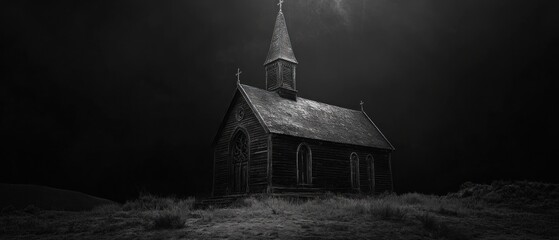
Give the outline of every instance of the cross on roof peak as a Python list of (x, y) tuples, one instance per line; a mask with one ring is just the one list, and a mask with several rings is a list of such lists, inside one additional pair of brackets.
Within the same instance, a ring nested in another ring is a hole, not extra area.
[(238, 67), (237, 72), (235, 75), (237, 76), (237, 83), (240, 83), (240, 74), (243, 72), (239, 70), (241, 69), (239, 68)]
[(364, 103), (361, 99), (360, 103), (361, 111), (365, 110), (363, 108)]
[(281, 14), (282, 10), (282, 5), (284, 1), (285, 0), (279, 0), (279, 3), (277, 4), (279, 7), (279, 11)]

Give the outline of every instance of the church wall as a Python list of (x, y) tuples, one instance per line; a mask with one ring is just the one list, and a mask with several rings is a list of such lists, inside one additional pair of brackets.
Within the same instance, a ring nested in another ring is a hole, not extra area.
[[(242, 96), (238, 92), (233, 100), (234, 102), (225, 117), (225, 125), (219, 134), (218, 139), (214, 148), (214, 173), (213, 194), (217, 196), (228, 194), (229, 192), (231, 177), (231, 168), (229, 148), (231, 138), (238, 127), (244, 128), (248, 132), (248, 136), (250, 143), (249, 149), (250, 153), (248, 169), (248, 191), (254, 193), (260, 193), (267, 190), (268, 182), (267, 174), (268, 152), (268, 136), (256, 117)], [(241, 106), (244, 110), (244, 116), (241, 120), (237, 120), (236, 113)]]
[[(348, 192), (357, 192), (351, 188), (351, 175), (350, 156), (353, 151), (359, 156), (359, 168), (360, 190), (364, 193), (370, 193), (369, 175), (366, 158), (368, 154), (371, 154), (375, 160), (375, 172), (376, 188), (377, 192), (392, 191), (392, 182), (391, 171), (389, 165), (389, 153), (384, 150), (372, 148), (307, 139), (283, 135), (272, 134), (272, 168), (271, 166), (273, 192), (305, 191), (300, 188), (308, 188), (319, 191)], [(310, 147), (312, 154), (312, 185), (308, 187), (297, 187), (297, 173), (296, 156), (297, 148), (301, 142), (305, 142)]]
[(375, 163), (375, 186), (376, 192), (380, 193), (386, 191), (392, 191), (393, 188), (392, 175), (390, 164), (390, 154), (373, 154), (374, 159)]

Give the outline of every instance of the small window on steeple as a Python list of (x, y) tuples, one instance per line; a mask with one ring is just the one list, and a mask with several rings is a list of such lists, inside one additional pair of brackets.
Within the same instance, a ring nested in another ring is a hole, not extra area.
[(294, 89), (293, 66), (292, 68), (292, 65), (287, 63), (282, 63), (282, 78), (284, 85), (291, 89)]
[(274, 89), (274, 88), (278, 87), (278, 63), (273, 63), (275, 64), (271, 64), (266, 67), (267, 87), (268, 90)]

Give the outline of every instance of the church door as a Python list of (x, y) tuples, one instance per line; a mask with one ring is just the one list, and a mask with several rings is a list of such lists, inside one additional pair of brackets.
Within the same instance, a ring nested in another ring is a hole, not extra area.
[(248, 179), (248, 163), (249, 157), (248, 140), (246, 135), (243, 131), (238, 131), (233, 139), (231, 147), (232, 168), (231, 185), (233, 193), (244, 193), (247, 191)]

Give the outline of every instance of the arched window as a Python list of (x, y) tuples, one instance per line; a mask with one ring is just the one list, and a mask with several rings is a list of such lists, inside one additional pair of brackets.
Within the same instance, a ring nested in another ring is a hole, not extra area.
[(350, 156), (351, 177), (351, 184), (352, 188), (357, 189), (359, 189), (359, 158), (358, 156), (354, 151)]
[(246, 134), (242, 131), (238, 130), (235, 134), (231, 141), (230, 153), (231, 157), (231, 188), (234, 193), (242, 193), (246, 192), (248, 183), (248, 170), (249, 152), (248, 139)]
[(312, 156), (311, 151), (307, 144), (301, 143), (303, 144), (300, 144), (297, 150), (297, 182), (299, 185), (310, 184), (312, 183)]
[(367, 160), (368, 172), (368, 177), (369, 181), (370, 191), (374, 193), (375, 185), (375, 178), (374, 169), (375, 171), (374, 164), (374, 159), (372, 155), (370, 154), (368, 154), (366, 160)]

